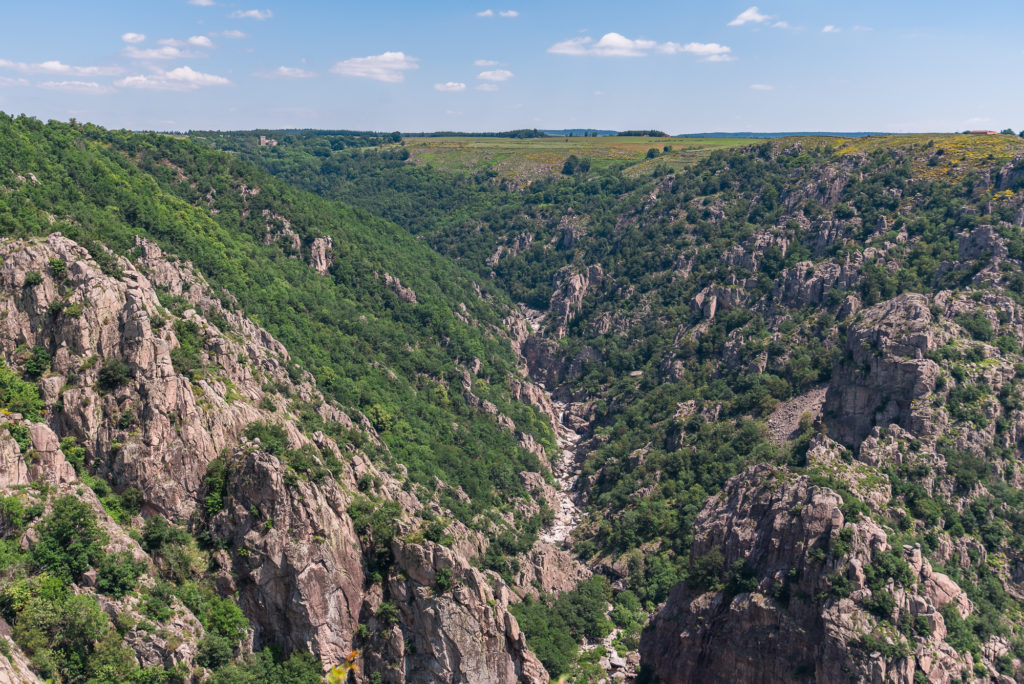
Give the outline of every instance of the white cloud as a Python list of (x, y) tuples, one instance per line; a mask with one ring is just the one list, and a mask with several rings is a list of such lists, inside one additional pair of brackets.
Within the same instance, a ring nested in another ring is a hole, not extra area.
[(170, 90), (179, 91), (194, 90), (200, 87), (209, 86), (228, 85), (232, 83), (226, 78), (216, 75), (197, 72), (186, 65), (166, 72), (158, 71), (151, 75), (139, 75), (129, 76), (116, 82), (115, 85), (120, 87), (159, 90)]
[(211, 48), (213, 47), (213, 44), (209, 37), (199, 35), (201, 36), (193, 36), (188, 39), (188, 43), (192, 45), (197, 46)]
[(548, 49), (548, 53), (577, 56), (588, 55), (588, 44), (592, 42), (591, 37), (579, 37), (565, 40), (557, 43)]
[(520, 12), (513, 10), (504, 10), (499, 12), (499, 16), (503, 18), (514, 18), (518, 16)]
[(104, 94), (114, 92), (113, 88), (95, 82), (73, 81), (49, 81), (36, 84), (39, 88), (64, 92), (69, 92), (87, 94)]
[(108, 76), (119, 75), (123, 70), (119, 67), (79, 66), (67, 65), (55, 60), (50, 60), (39, 63), (12, 62), (4, 59), (0, 59), (0, 68), (10, 69), (24, 73), (58, 74), (68, 76)]
[(780, 21), (773, 22), (772, 26), (773, 28), (786, 29), (791, 28), (789, 23), (785, 21)]
[(239, 30), (227, 30), (220, 33), (220, 35), (226, 38), (239, 39), (248, 37), (247, 34)]
[(770, 91), (774, 90), (774, 86), (766, 84), (754, 83), (756, 84), (749, 85), (751, 89), (759, 91)]
[(761, 14), (757, 6), (752, 6), (741, 13), (728, 24), (730, 26), (740, 26), (749, 23), (765, 23), (774, 18), (770, 15)]
[(511, 79), (514, 75), (512, 71), (502, 69), (498, 70), (485, 71), (478, 74), (477, 78), (485, 81), (502, 82)]
[(21, 78), (12, 78), (8, 77), (0, 76), (0, 87), (17, 86), (26, 86), (30, 85), (29, 81), (25, 79)]
[(236, 10), (230, 14), (230, 18), (238, 18), (264, 20), (271, 18), (274, 15), (270, 9), (264, 10), (253, 9), (251, 10)]
[(300, 68), (294, 67), (280, 66), (269, 72), (254, 74), (260, 77), (267, 78), (285, 78), (302, 79), (315, 77), (314, 73)]
[(483, 11), (482, 11), (475, 13), (480, 17), (491, 17), (495, 14), (494, 13), (491, 9), (487, 9)]
[(479, 91), (490, 92), (494, 92), (499, 90), (499, 87), (493, 83), (482, 83), (477, 85), (475, 89)]
[(463, 92), (466, 88), (466, 84), (461, 82), (447, 82), (445, 83), (438, 83), (434, 84), (434, 89), (443, 92)]
[(340, 75), (365, 78), (391, 83), (404, 82), (405, 71), (419, 69), (418, 58), (410, 57), (401, 52), (388, 51), (380, 55), (356, 58), (352, 58), (338, 62), (331, 68), (332, 72)]
[(131, 46), (125, 48), (123, 54), (131, 59), (144, 60), (153, 60), (174, 59), (186, 57), (195, 57), (196, 55), (184, 51), (172, 45), (165, 45), (158, 48), (142, 49)]
[(825, 33), (836, 33), (841, 32), (839, 28), (835, 26), (830, 24), (823, 27), (822, 32)]
[(122, 34), (121, 38), (123, 42), (135, 44), (143, 42), (146, 38), (145, 34), (130, 32)]
[(499, 64), (499, 62), (492, 60), (483, 59), (475, 60), (474, 65), (478, 67), (482, 67), (495, 66)]
[(861, 25), (856, 25), (852, 27), (852, 31), (863, 32), (869, 32), (873, 30), (872, 27), (865, 26)]
[(597, 42), (586, 36), (569, 39), (557, 43), (548, 49), (548, 53), (577, 56), (624, 57), (642, 57), (654, 52), (668, 54), (687, 53), (697, 55), (704, 61), (730, 61), (735, 59), (731, 54), (731, 48), (717, 43), (700, 43), (692, 42), (684, 45), (673, 42), (658, 43), (652, 40), (630, 39), (620, 34), (614, 32), (603, 35)]
[(700, 57), (701, 61), (719, 62), (732, 61), (736, 58), (731, 55), (731, 48), (717, 43), (701, 43), (693, 42), (682, 45), (670, 42), (656, 47), (659, 51), (667, 54), (688, 53)]
[(192, 5), (207, 7), (215, 5), (214, 0), (188, 0), (188, 3)]
[(171, 38), (165, 38), (157, 41), (159, 45), (169, 46), (176, 47), (180, 46), (184, 44), (183, 42), (177, 39)]

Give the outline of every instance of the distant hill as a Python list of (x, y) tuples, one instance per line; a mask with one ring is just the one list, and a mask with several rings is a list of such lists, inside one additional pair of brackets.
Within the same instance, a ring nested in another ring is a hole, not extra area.
[(866, 137), (878, 135), (889, 135), (889, 133), (881, 132), (820, 132), (807, 131), (803, 132), (712, 132), (679, 134), (673, 137), (721, 138), (749, 138), (770, 139), (784, 137), (830, 136), (835, 137)]
[(565, 136), (584, 137), (595, 133), (599, 136), (617, 136), (619, 132), (615, 130), (575, 128), (573, 129), (545, 129), (540, 132), (553, 136)]

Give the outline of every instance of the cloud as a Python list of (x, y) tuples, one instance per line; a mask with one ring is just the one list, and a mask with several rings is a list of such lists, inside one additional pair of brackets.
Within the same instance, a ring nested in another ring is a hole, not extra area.
[(404, 81), (405, 71), (419, 69), (418, 59), (407, 55), (402, 52), (388, 51), (380, 55), (356, 58), (352, 58), (338, 62), (331, 68), (332, 72), (340, 75), (372, 79), (383, 82), (396, 83)]
[(508, 70), (500, 69), (502, 70), (497, 70), (485, 71), (478, 74), (477, 78), (482, 80), (496, 82), (502, 82), (513, 78), (514, 74)]
[(461, 82), (447, 82), (445, 83), (438, 83), (434, 84), (434, 89), (443, 92), (463, 92), (466, 88), (466, 84)]
[(588, 54), (588, 46), (593, 40), (589, 37), (582, 37), (569, 39), (556, 43), (548, 49), (548, 53), (565, 55), (580, 56)]
[(57, 74), (68, 76), (110, 76), (122, 74), (122, 68), (114, 66), (105, 67), (93, 66), (79, 66), (67, 65), (55, 60), (50, 60), (39, 63), (12, 62), (4, 59), (0, 59), (0, 68), (10, 69), (24, 73)]
[(494, 12), (490, 9), (486, 9), (486, 10), (475, 13), (480, 17), (490, 17), (494, 16)]
[(514, 18), (518, 16), (520, 12), (513, 10), (504, 10), (499, 12), (499, 16), (503, 18)]
[(731, 48), (717, 43), (701, 43), (693, 42), (682, 45), (669, 42), (657, 47), (660, 52), (668, 54), (687, 53), (700, 57), (701, 61), (718, 62), (732, 61), (736, 59), (731, 54)]
[(264, 10), (253, 9), (251, 10), (237, 10), (228, 15), (232, 18), (241, 19), (248, 19), (265, 20), (270, 18), (274, 15), (270, 9)]
[(27, 80), (22, 78), (12, 78), (8, 77), (0, 76), (0, 87), (19, 86), (27, 86), (31, 83)]
[(493, 60), (479, 59), (474, 61), (474, 65), (478, 67), (482, 67), (495, 66), (499, 64), (499, 62)]
[(766, 23), (775, 17), (763, 14), (759, 10), (757, 6), (752, 6), (741, 13), (728, 24), (730, 26), (740, 26), (749, 23)]
[[(123, 52), (124, 55), (132, 59), (143, 60), (153, 60), (174, 59), (188, 57), (195, 57), (196, 55), (182, 50), (173, 45), (167, 44), (158, 48), (142, 49), (131, 46), (126, 47)], [(172, 41), (175, 39), (165, 39), (165, 41)]]
[(188, 0), (188, 3), (192, 5), (205, 7), (214, 6), (216, 3), (212, 0)]
[(88, 94), (104, 94), (114, 92), (113, 88), (95, 82), (73, 81), (48, 81), (37, 84), (37, 87), (44, 89), (65, 92)]
[(188, 39), (188, 43), (192, 45), (197, 46), (211, 48), (213, 47), (213, 44), (209, 37), (199, 35), (201, 36), (193, 36)]
[(234, 39), (239, 39), (248, 37), (249, 35), (239, 30), (227, 30), (220, 33), (222, 37)]
[(751, 89), (759, 91), (771, 91), (775, 89), (774, 86), (766, 84), (755, 83), (750, 85)]
[(269, 72), (254, 74), (260, 77), (267, 78), (283, 78), (302, 79), (315, 77), (314, 73), (300, 68), (294, 67), (280, 66)]
[(158, 71), (151, 75), (139, 75), (129, 76), (114, 83), (119, 87), (158, 90), (184, 91), (197, 89), (201, 87), (227, 85), (231, 83), (228, 79), (220, 76), (196, 71), (187, 66), (183, 66), (166, 72)]
[(146, 38), (145, 34), (130, 32), (122, 34), (121, 38), (124, 42), (128, 43), (135, 44), (143, 42)]
[(692, 42), (684, 45), (673, 42), (658, 43), (652, 40), (630, 39), (620, 34), (614, 32), (603, 35), (597, 42), (586, 36), (564, 40), (548, 48), (548, 53), (577, 56), (622, 57), (643, 57), (655, 52), (666, 54), (691, 53), (698, 56), (704, 61), (729, 61), (736, 59), (731, 54), (731, 48), (717, 43), (700, 43)]
[(499, 87), (493, 83), (482, 83), (477, 85), (475, 89), (479, 91), (490, 92), (494, 92), (499, 90)]
[(825, 33), (838, 33), (841, 29), (835, 26), (830, 24), (823, 27), (822, 32)]

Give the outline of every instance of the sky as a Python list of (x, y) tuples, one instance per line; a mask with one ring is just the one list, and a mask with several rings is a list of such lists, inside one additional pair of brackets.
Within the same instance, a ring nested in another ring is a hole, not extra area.
[(99, 2), (62, 1), (5, 2), (0, 25), (0, 111), (59, 120), (77, 119), (117, 128), (156, 130), (294, 128), (421, 131), (494, 131), (521, 128), (661, 129), (671, 133), (718, 131), (946, 131), (1024, 127), (1024, 20), (1019, 0), (985, 0), (973, 3), (911, 0), (764, 0), (752, 1), (486, 0), (352, 2), (348, 0), (106, 0)]

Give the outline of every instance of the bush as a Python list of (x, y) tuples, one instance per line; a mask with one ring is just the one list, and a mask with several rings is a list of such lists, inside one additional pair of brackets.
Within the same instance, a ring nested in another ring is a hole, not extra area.
[(42, 283), (42, 274), (37, 271), (30, 271), (26, 273), (24, 281), (24, 287), (33, 287)]
[(29, 357), (24, 364), (25, 374), (29, 379), (37, 379), (45, 373), (50, 368), (51, 360), (51, 355), (45, 347), (39, 346), (35, 346), (32, 350)]
[(50, 514), (38, 525), (39, 538), (31, 550), (34, 565), (67, 583), (79, 581), (83, 573), (99, 560), (103, 552), (102, 547), (106, 542), (106, 534), (98, 527), (95, 512), (86, 504), (69, 494), (56, 500)]
[(107, 392), (111, 392), (129, 383), (133, 379), (133, 374), (129, 365), (119, 358), (110, 358), (105, 360), (98, 374), (98, 386), (101, 391)]
[(199, 371), (202, 366), (200, 353), (204, 346), (201, 336), (201, 327), (194, 321), (179, 320), (174, 321), (174, 328), (179, 345), (170, 352), (172, 364), (176, 372), (187, 377), (192, 378)]
[(119, 598), (136, 588), (139, 576), (146, 570), (146, 562), (135, 560), (130, 552), (124, 551), (119, 553), (106, 554), (102, 557), (97, 565), (97, 587), (99, 591), (115, 598)]
[(26, 419), (37, 422), (41, 420), (44, 403), (40, 396), (37, 386), (24, 380), (7, 367), (6, 363), (0, 357), (0, 407), (10, 412), (22, 414)]
[(187, 543), (190, 539), (189, 534), (183, 529), (168, 523), (162, 515), (154, 515), (146, 520), (143, 527), (142, 540), (142, 546), (149, 553), (161, 552), (166, 546)]

